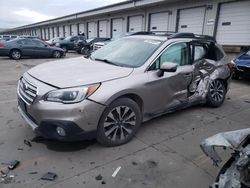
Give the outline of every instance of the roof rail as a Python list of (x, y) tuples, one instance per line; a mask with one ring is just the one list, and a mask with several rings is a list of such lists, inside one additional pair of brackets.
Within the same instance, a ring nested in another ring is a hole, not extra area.
[(208, 40), (206, 41), (216, 42), (216, 39), (214, 37), (206, 35), (202, 35), (191, 33), (178, 33), (174, 34), (168, 37), (172, 39), (175, 38), (190, 38), (202, 40)]
[(154, 32), (140, 31), (141, 32), (136, 32), (130, 35), (154, 35), (155, 33)]
[(165, 36), (169, 36), (175, 34), (176, 34), (176, 32), (170, 31), (139, 31), (141, 32), (136, 32), (131, 35), (156, 35)]

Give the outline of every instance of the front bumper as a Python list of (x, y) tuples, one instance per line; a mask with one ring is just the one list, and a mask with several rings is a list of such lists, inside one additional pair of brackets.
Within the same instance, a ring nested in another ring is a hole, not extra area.
[[(18, 106), (18, 109), (22, 117), (37, 135), (41, 136), (45, 138), (50, 139), (61, 141), (73, 141), (86, 140), (91, 139), (96, 137), (96, 130), (90, 131), (85, 131), (78, 126), (73, 122), (68, 121), (50, 120), (42, 121), (40, 125), (38, 125), (22, 110), (20, 106)], [(60, 127), (64, 129), (66, 133), (66, 136), (60, 136), (57, 132), (55, 128)]]

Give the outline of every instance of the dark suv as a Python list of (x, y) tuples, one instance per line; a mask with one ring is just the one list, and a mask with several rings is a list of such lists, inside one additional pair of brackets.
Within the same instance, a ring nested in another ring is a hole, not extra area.
[(59, 41), (55, 44), (56, 46), (62, 48), (66, 53), (69, 50), (74, 50), (75, 44), (76, 43), (80, 40), (86, 40), (85, 36), (70, 36), (68, 37), (67, 37), (63, 40)]

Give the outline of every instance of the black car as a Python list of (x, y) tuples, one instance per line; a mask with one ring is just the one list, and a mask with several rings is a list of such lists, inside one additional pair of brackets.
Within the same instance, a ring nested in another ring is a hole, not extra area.
[(94, 43), (98, 42), (102, 42), (110, 40), (110, 38), (89, 38), (91, 39), (83, 40), (79, 40), (79, 41), (75, 43), (75, 49), (77, 52), (77, 53), (86, 55), (92, 52), (93, 51), (93, 47)]
[(66, 53), (69, 50), (74, 50), (75, 46), (75, 43), (79, 41), (80, 40), (85, 40), (87, 39), (83, 36), (71, 36), (67, 37), (63, 40), (60, 41), (55, 44), (55, 46), (62, 48)]
[(65, 54), (64, 50), (60, 49), (62, 48), (53, 47), (49, 45), (45, 42), (38, 39), (30, 39), (19, 38), (9, 41), (0, 43), (0, 56), (8, 56), (12, 59), (18, 60), (25, 56), (28, 57), (50, 57), (59, 58), (64, 56)]
[(237, 58), (232, 61), (232, 62), (234, 65), (233, 79), (239, 79), (241, 77), (245, 77), (250, 78), (250, 50), (248, 50), (248, 51), (244, 53)]

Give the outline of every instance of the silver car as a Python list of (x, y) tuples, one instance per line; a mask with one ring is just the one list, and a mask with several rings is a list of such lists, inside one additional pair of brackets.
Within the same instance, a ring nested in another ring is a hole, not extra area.
[(205, 103), (214, 107), (220, 106), (224, 101), (228, 88), (232, 70), (232, 65), (227, 59), (225, 53), (212, 37), (195, 35), (188, 33), (179, 33), (170, 35), (134, 35), (114, 41), (93, 53), (88, 59), (81, 57), (42, 64), (29, 70), (20, 78), (18, 86), (18, 108), (22, 116), (36, 133), (46, 138), (67, 141), (72, 141), (96, 137), (101, 144), (108, 146), (116, 146), (126, 143), (132, 139), (142, 123), (155, 117), (194, 105)]

